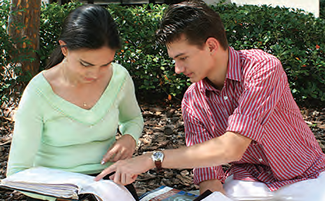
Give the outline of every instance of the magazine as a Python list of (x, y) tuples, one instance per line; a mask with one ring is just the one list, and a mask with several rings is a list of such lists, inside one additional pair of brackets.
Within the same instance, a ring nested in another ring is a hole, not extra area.
[(165, 186), (160, 186), (160, 187), (153, 190), (145, 193), (141, 196), (140, 197), (140, 201), (232, 201), (231, 199), (226, 197), (226, 196), (219, 192), (213, 192), (213, 193), (209, 190), (206, 191), (200, 195), (195, 195), (181, 190), (175, 189), (171, 187)]
[(22, 171), (1, 180), (0, 187), (15, 190), (43, 195), (58, 198), (78, 200), (79, 196), (85, 194), (92, 194), (98, 201), (112, 201), (116, 199), (126, 201), (133, 201), (135, 200), (131, 194), (123, 185), (119, 185), (109, 180), (94, 181), (95, 177), (79, 173), (68, 172), (60, 170), (42, 167), (34, 167), (29, 169)]
[(177, 200), (188, 201), (192, 201), (199, 196), (181, 190), (175, 189), (171, 187), (165, 186), (161, 186), (151, 191), (145, 193), (141, 196), (140, 197), (140, 201), (170, 201)]

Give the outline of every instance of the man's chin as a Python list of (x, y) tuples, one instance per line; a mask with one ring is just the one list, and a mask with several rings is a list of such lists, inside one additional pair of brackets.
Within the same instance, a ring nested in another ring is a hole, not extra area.
[(192, 78), (190, 78), (191, 83), (195, 83), (200, 81), (200, 80)]

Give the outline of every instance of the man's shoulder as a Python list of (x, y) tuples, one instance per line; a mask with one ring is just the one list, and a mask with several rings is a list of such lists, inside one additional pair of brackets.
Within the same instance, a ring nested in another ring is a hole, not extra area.
[(183, 103), (192, 104), (198, 100), (204, 94), (200, 91), (202, 90), (202, 86), (200, 86), (202, 81), (199, 82), (193, 83), (188, 87), (188, 88), (184, 94), (183, 97), (182, 101)]
[(246, 50), (238, 50), (241, 60), (247, 60), (255, 62), (259, 62), (267, 60), (273, 60), (273, 59), (277, 60), (277, 58), (273, 55), (260, 49), (248, 49)]
[(200, 88), (202, 87), (200, 87), (198, 82), (194, 83), (192, 83), (185, 92), (184, 95), (189, 96), (197, 95), (200, 91)]

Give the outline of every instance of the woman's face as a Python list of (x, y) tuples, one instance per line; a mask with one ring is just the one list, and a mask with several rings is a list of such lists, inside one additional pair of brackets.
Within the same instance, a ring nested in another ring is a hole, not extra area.
[(64, 62), (65, 70), (69, 77), (73, 79), (74, 82), (81, 83), (90, 83), (96, 81), (100, 79), (107, 74), (106, 72), (108, 71), (114, 59), (115, 53), (116, 51), (111, 49), (107, 47), (102, 47), (98, 49), (87, 49), (71, 50), (67, 49), (63, 53), (66, 57)]

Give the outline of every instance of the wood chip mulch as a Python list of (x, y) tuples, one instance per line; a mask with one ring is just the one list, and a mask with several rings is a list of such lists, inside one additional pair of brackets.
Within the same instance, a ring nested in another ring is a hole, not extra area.
[[(145, 122), (144, 127), (143, 134), (139, 141), (139, 144), (135, 153), (135, 155), (141, 155), (142, 153), (159, 149), (168, 149), (177, 148), (185, 145), (184, 123), (181, 114), (181, 109), (179, 104), (168, 103), (149, 104), (140, 104)], [(154, 169), (140, 175), (139, 176), (134, 184), (139, 195), (163, 185), (186, 191), (197, 190), (198, 186), (194, 185), (192, 181), (193, 177), (193, 173), (191, 169), (165, 169), (162, 174), (157, 174)], [(0, 109), (0, 179), (5, 178), (5, 175), (7, 162), (13, 128), (13, 121), (12, 117), (14, 113), (14, 107), (5, 107), (5, 109)], [(306, 122), (311, 128), (323, 151), (325, 154), (325, 108), (316, 109), (306, 108), (301, 108), (301, 112)], [(14, 191), (0, 189), (0, 200), (26, 200), (26, 197), (21, 193)], [(224, 166), (225, 170), (228, 166)]]

